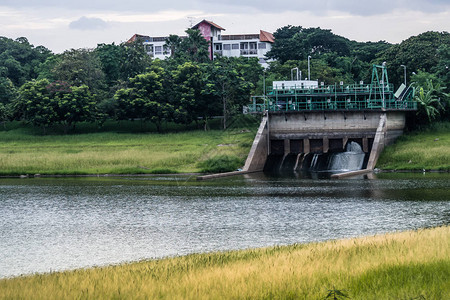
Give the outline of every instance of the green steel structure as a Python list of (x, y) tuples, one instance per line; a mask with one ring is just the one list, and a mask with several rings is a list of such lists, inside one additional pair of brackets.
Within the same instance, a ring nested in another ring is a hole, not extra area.
[(417, 110), (417, 102), (413, 100), (415, 91), (413, 86), (406, 87), (403, 83), (400, 87), (394, 94), (394, 86), (388, 82), (387, 70), (384, 63), (383, 65), (373, 65), (372, 74), (372, 79), (370, 84), (347, 84), (323, 85), (306, 88), (302, 86), (291, 85), (285, 88), (278, 88), (269, 87), (264, 96), (252, 96), (252, 103), (247, 107), (250, 113), (286, 111), (292, 112), (297, 111), (325, 111), (348, 110)]

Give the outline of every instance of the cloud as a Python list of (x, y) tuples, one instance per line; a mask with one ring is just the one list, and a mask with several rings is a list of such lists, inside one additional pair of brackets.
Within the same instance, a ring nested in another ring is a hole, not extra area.
[(83, 16), (77, 20), (70, 23), (69, 26), (70, 29), (81, 30), (100, 30), (105, 29), (109, 27), (108, 23), (99, 18), (90, 18)]
[(82, 0), (72, 1), (50, 0), (31, 1), (29, 0), (0, 0), (0, 6), (4, 6), (16, 8), (32, 7), (41, 8), (61, 8), (70, 10), (91, 11), (105, 11), (126, 13), (153, 13), (176, 9), (180, 11), (185, 10), (201, 10), (210, 13), (220, 13), (224, 12), (231, 13), (240, 13), (242, 10), (262, 13), (295, 11), (299, 12), (306, 11), (319, 15), (324, 15), (331, 11), (345, 12), (353, 15), (364, 16), (385, 14), (397, 9), (406, 10), (432, 12), (441, 12), (449, 9), (450, 5), (449, 0), (380, 0), (376, 1), (370, 0), (281, 0), (276, 1), (270, 0), (231, 0), (220, 2), (213, 0), (187, 0), (159, 1), (137, 0), (120, 1), (114, 0)]

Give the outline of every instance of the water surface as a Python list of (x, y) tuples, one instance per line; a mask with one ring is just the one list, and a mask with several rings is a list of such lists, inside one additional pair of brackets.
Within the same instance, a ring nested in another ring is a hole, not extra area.
[(260, 174), (232, 177), (218, 180), (198, 182), (188, 177), (148, 177), (32, 179), (0, 179), (0, 278), (25, 274), (86, 267), (192, 253), (298, 243), (367, 235), (450, 224), (450, 174), (378, 174), (375, 179), (322, 180), (298, 178), (278, 178)]

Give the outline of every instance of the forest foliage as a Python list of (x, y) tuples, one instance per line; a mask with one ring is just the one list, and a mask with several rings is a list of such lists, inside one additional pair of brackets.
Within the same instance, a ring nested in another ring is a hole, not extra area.
[(188, 29), (184, 38), (172, 34), (166, 41), (166, 47), (171, 49), (171, 56), (164, 60), (152, 59), (139, 41), (119, 44), (100, 44), (94, 49), (71, 49), (56, 55), (43, 46), (33, 46), (24, 36), (14, 40), (0, 36), (0, 122), (19, 120), (45, 130), (53, 126), (62, 126), (67, 133), (80, 122), (96, 122), (100, 125), (107, 120), (132, 120), (137, 119), (154, 123), (159, 131), (163, 131), (165, 121), (188, 125), (194, 123), (207, 130), (210, 118), (221, 116), (225, 129), (230, 117), (241, 113), (252, 94), (263, 94), (263, 85), (268, 86), (275, 80), (289, 80), (292, 68), (297, 67), (306, 74), (309, 57), (312, 77), (328, 84), (342, 81), (350, 83), (362, 81), (369, 82), (372, 64), (387, 63), (390, 81), (397, 87), (405, 80), (405, 69), (408, 84), (412, 83), (416, 87), (419, 109), (412, 123), (412, 127), (449, 118), (449, 100), (450, 78), (448, 70), (450, 63), (450, 34), (446, 32), (427, 32), (411, 37), (399, 44), (391, 44), (384, 41), (374, 42), (356, 42), (335, 34), (330, 30), (287, 25), (274, 32), (275, 42), (267, 56), (272, 60), (265, 70), (255, 58), (234, 58), (217, 56), (211, 61), (208, 56), (208, 44), (198, 30)]

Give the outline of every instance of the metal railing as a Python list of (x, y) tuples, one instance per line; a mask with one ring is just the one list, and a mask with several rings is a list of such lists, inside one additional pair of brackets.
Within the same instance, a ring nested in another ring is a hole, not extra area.
[(417, 110), (417, 102), (412, 100), (400, 101), (393, 99), (383, 101), (379, 99), (373, 100), (358, 100), (360, 101), (345, 100), (331, 101), (333, 100), (317, 101), (309, 99), (293, 101), (273, 101), (271, 98), (257, 97), (253, 97), (252, 104), (248, 105), (248, 111), (251, 113), (259, 113), (267, 110), (271, 112), (282, 111), (325, 111), (348, 110), (379, 110), (383, 109), (390, 110)]
[(335, 84), (327, 86), (321, 85), (317, 87), (306, 88), (302, 87), (290, 86), (287, 88), (277, 86), (268, 88), (265, 96), (252, 96), (253, 102), (249, 107), (249, 112), (274, 111), (296, 111), (325, 110), (373, 110), (378, 109), (401, 110), (417, 110), (417, 102), (413, 101), (414, 93), (413, 88), (406, 93), (404, 97), (399, 100), (394, 97), (394, 89), (392, 84), (362, 84), (340, 85)]
[(256, 49), (244, 49), (246, 50), (242, 50), (240, 51), (241, 55), (256, 55), (258, 54), (258, 50)]

